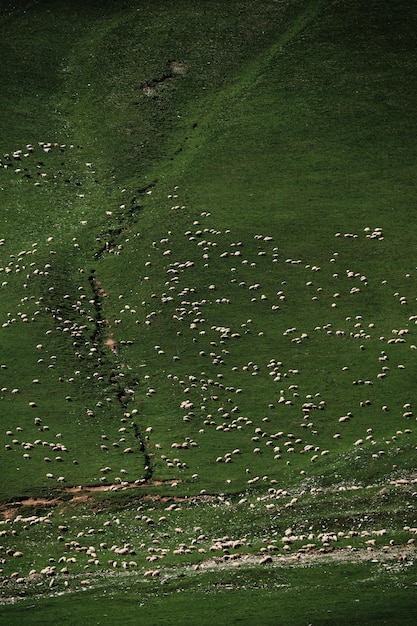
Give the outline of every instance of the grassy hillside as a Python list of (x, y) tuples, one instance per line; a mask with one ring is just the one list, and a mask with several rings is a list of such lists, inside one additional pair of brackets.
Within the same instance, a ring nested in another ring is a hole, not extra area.
[[(220, 559), (228, 555), (270, 556), (272, 569), (312, 551), (332, 552), (338, 540), (341, 554), (378, 552), (379, 567), (334, 576), (353, 576), (353, 589), (368, 574), (381, 585), (388, 556), (398, 564), (403, 590), (413, 583), (415, 485), (416, 275), (413, 219), (416, 121), (415, 50), (416, 8), (410, 3), (308, 0), (225, 3), (188, 1), (51, 2), (42, 0), (6, 4), (0, 11), (1, 90), (0, 97), (0, 351), (0, 443), (4, 597), (33, 596), (37, 583), (43, 592), (107, 584), (114, 564), (111, 545), (127, 544), (134, 563), (116, 562), (129, 575), (141, 577), (148, 562), (158, 561), (156, 575), (177, 576), (192, 564), (203, 567), (211, 550)], [(78, 538), (104, 534), (92, 550)], [(356, 623), (372, 623), (367, 603)], [(67, 563), (73, 549), (80, 554), (70, 568)], [(246, 582), (232, 582), (241, 591)]]

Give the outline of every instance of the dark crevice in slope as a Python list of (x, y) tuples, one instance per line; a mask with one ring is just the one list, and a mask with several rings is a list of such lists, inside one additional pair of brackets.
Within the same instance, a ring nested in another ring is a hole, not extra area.
[[(147, 96), (154, 97), (158, 96), (159, 92), (168, 84), (187, 72), (187, 67), (185, 63), (175, 60), (169, 60), (168, 65), (169, 69), (160, 76), (160, 77), (148, 80), (139, 84), (139, 89)], [(133, 104), (140, 104), (138, 101)]]
[[(105, 360), (105, 356), (103, 352), (104, 334), (107, 327), (107, 321), (103, 318), (102, 311), (102, 298), (106, 295), (100, 282), (95, 275), (95, 269), (92, 269), (89, 278), (89, 282), (93, 293), (93, 297), (95, 313), (95, 329), (93, 337), (94, 346), (98, 352), (97, 360), (100, 364)], [(113, 370), (109, 375), (109, 381), (115, 390), (119, 406), (124, 411), (127, 409), (131, 393), (131, 388), (139, 385), (138, 379), (130, 375), (127, 381), (124, 373), (122, 377)], [(138, 443), (139, 451), (144, 457), (143, 465), (144, 467), (144, 481), (149, 483), (153, 478), (153, 474), (150, 457), (147, 451), (146, 442), (136, 422), (132, 422), (132, 426), (135, 438)], [(116, 351), (112, 350), (113, 354)]]
[(95, 312), (94, 323), (95, 325), (92, 337), (92, 339), (96, 347), (101, 341), (104, 331), (105, 321), (102, 316), (102, 305), (101, 300), (102, 296), (100, 292), (102, 291), (101, 285), (95, 276), (95, 269), (92, 269), (89, 277), (88, 278), (93, 295), (93, 304)]
[[(157, 89), (163, 86), (167, 81), (171, 81), (173, 79), (173, 75), (170, 73), (164, 73), (160, 78), (152, 79), (140, 84), (139, 87), (146, 95), (151, 96), (156, 95)], [(139, 104), (138, 102), (134, 104)]]
[(113, 252), (117, 250), (118, 240), (121, 234), (130, 230), (130, 229), (137, 220), (140, 213), (143, 209), (143, 205), (138, 202), (138, 196), (142, 196), (150, 192), (158, 182), (155, 181), (137, 190), (136, 194), (132, 197), (128, 208), (124, 207), (123, 211), (119, 211), (117, 215), (111, 216), (115, 225), (103, 232), (97, 237), (96, 241), (102, 245), (93, 253), (94, 260), (99, 260), (104, 254)]
[(144, 478), (145, 482), (151, 482), (153, 479), (153, 472), (150, 455), (147, 451), (146, 438), (143, 437), (136, 422), (132, 422), (132, 426), (134, 430), (135, 436), (139, 444), (140, 451), (144, 456)]

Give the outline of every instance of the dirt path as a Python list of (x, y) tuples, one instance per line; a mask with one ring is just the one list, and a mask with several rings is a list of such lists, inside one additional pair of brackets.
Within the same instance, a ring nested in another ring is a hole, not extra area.
[(212, 558), (196, 565), (191, 568), (198, 571), (236, 568), (247, 566), (269, 565), (275, 567), (305, 567), (318, 563), (350, 563), (369, 562), (378, 563), (397, 562), (401, 564), (409, 563), (417, 558), (417, 546), (404, 544), (391, 546), (376, 547), (371, 550), (367, 548), (337, 548), (323, 551), (316, 549), (303, 553), (296, 553), (285, 555), (250, 555), (246, 554)]

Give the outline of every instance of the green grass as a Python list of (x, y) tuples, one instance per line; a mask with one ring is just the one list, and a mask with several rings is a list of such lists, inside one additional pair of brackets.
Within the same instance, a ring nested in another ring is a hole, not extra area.
[[(297, 525), (299, 533), (341, 530), (340, 546), (365, 549), (365, 536), (349, 537), (349, 531), (388, 531), (380, 543), (405, 544), (412, 539), (415, 469), (415, 304), (414, 211), (415, 125), (414, 37), (417, 14), (412, 3), (304, 0), (294, 2), (140, 1), (87, 3), (41, 2), (7, 3), (0, 11), (1, 92), (0, 97), (0, 353), (0, 496), (5, 515), (51, 512), (43, 538), (42, 523), (3, 521), (2, 573), (6, 597), (18, 596), (30, 573), (68, 556), (58, 536), (59, 521), (70, 526), (72, 541), (90, 530), (110, 543), (129, 542), (135, 546), (138, 570), (144, 569), (154, 539), (167, 546), (166, 568), (203, 561), (216, 535), (250, 536), (249, 553), (259, 554), (265, 540), (282, 537), (286, 527)], [(369, 574), (369, 563), (347, 571), (333, 565), (333, 605), (322, 609), (331, 581), (308, 593), (299, 617), (289, 611), (317, 574), (305, 569), (306, 580), (279, 591), (283, 623), (343, 623), (344, 615), (353, 615), (352, 598), (360, 593), (357, 623), (396, 622), (397, 604), (412, 596), (404, 586), (389, 588), (390, 574)], [(220, 591), (207, 573), (202, 592), (192, 575), (182, 592), (157, 601), (152, 595), (160, 583), (142, 583), (153, 592), (139, 592), (157, 624), (165, 603), (179, 624), (186, 622), (189, 594), (207, 594), (206, 614), (235, 606), (237, 620), (253, 621), (253, 605), (237, 572), (229, 572), (234, 588)], [(105, 547), (97, 564), (90, 564), (83, 549), (73, 569), (77, 588), (84, 569), (110, 591), (109, 547)], [(186, 543), (196, 539), (195, 527), (204, 527), (203, 553), (173, 554), (181, 540), (174, 528), (183, 527)], [(276, 623), (277, 605), (268, 603), (273, 584), (265, 573), (265, 588), (257, 591), (264, 623)], [(123, 483), (128, 490), (89, 492), (87, 488)], [(168, 518), (165, 538), (161, 523), (141, 518), (154, 512)], [(384, 585), (380, 608), (371, 604), (378, 584)], [(138, 607), (130, 594), (124, 603), (127, 617)], [(352, 577), (352, 595), (336, 582)], [(47, 601), (64, 607), (75, 595)], [(178, 510), (165, 512), (175, 497), (182, 503)], [(8, 549), (23, 551), (22, 561), (6, 553)], [(295, 539), (290, 554), (301, 548), (304, 539)], [(42, 578), (41, 595), (48, 594), (48, 578)], [(24, 604), (3, 611), (33, 611)], [(86, 590), (81, 597), (91, 599), (97, 591)], [(65, 574), (55, 582), (64, 592)]]
[[(211, 624), (214, 616), (219, 624), (250, 624), (256, 621), (263, 624), (303, 624), (307, 623), (334, 624), (412, 624), (416, 606), (410, 595), (410, 587), (413, 583), (413, 573), (409, 571), (396, 574), (395, 589), (391, 578), (375, 564), (343, 564), (329, 570), (325, 565), (274, 571), (269, 569), (261, 572), (250, 569), (222, 573), (221, 581), (211, 573), (168, 580), (156, 583), (152, 582), (145, 583), (133, 580), (115, 580), (113, 588), (106, 593), (87, 590), (77, 594), (45, 599), (35, 605), (30, 599), (14, 607), (2, 607), (3, 620), (17, 619), (33, 624), (48, 624), (59, 618), (64, 623), (73, 623), (74, 613), (81, 619), (98, 624), (126, 623), (132, 624), (147, 620), (159, 625), (184, 624), (197, 619), (203, 624)], [(312, 576), (317, 581), (312, 585)]]

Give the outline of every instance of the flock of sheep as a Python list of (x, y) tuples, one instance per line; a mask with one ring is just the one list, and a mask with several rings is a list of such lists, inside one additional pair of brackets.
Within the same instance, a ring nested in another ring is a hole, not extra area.
[[(136, 289), (123, 289), (123, 283), (100, 284), (100, 261), (93, 278), (84, 267), (79, 270), (79, 286), (56, 299), (54, 233), (1, 257), (0, 296), (22, 291), (11, 312), (2, 311), (0, 334), (18, 336), (33, 324), (36, 344), (27, 346), (28, 359), (35, 359), (39, 374), (29, 380), (13, 379), (13, 362), (2, 356), (0, 405), (8, 409), (3, 424), (1, 456), (9, 465), (33, 464), (34, 484), (73, 488), (86, 461), (84, 445), (77, 445), (78, 432), (89, 432), (93, 469), (85, 487), (117, 490), (164, 480), (173, 491), (184, 481), (200, 484), (202, 499), (212, 490), (269, 488), (268, 495), (259, 497), (256, 504), (269, 511), (296, 506), (300, 496), (285, 490), (285, 481), (292, 471), (307, 480), (342, 454), (374, 464), (390, 455), (393, 473), (402, 469), (395, 452), (413, 444), (414, 398), (409, 383), (410, 351), (416, 350), (413, 267), (404, 278), (410, 282), (406, 293), (400, 293), (387, 279), (377, 282), (346, 247), (358, 243), (372, 247), (372, 253), (383, 257), (386, 232), (366, 224), (356, 233), (335, 233), (335, 250), (325, 264), (283, 255), (275, 232), (234, 235), (233, 229), (216, 227), (216, 216), (206, 210), (192, 211), (182, 204), (176, 186), (161, 213), (169, 226), (157, 225), (158, 238), (120, 233), (105, 245), (104, 255), (125, 255), (129, 260), (138, 248), (142, 265), (131, 270), (137, 277)], [(172, 537), (183, 532), (175, 526), (166, 548), (159, 544), (135, 546), (84, 545), (85, 532), (68, 542), (64, 529), (56, 540), (66, 548), (58, 562), (14, 579), (69, 572), (68, 565), (82, 553), (89, 567), (137, 567), (133, 552), (146, 551), (149, 563), (174, 555), (211, 551), (228, 554), (245, 546), (245, 537), (213, 538), (200, 531), (172, 547)], [(47, 171), (48, 154), (67, 150), (64, 144), (41, 142), (1, 157), (0, 167), (40, 187), (59, 174)], [(293, 543), (304, 552), (348, 538), (350, 532), (298, 533), (288, 529), (282, 537), (270, 538), (264, 552), (290, 551)], [(11, 541), (14, 529), (54, 523), (50, 516), (3, 520), (2, 536)], [(59, 422), (48, 411), (48, 383), (62, 381)], [(391, 328), (369, 303), (371, 297), (389, 300), (397, 325)], [(167, 521), (143, 512), (136, 521), (140, 524), (162, 527)], [(3, 563), (24, 557), (20, 550), (1, 546)], [(79, 390), (87, 385), (89, 398), (75, 424), (74, 406), (79, 410), (84, 397)], [(109, 221), (125, 210), (125, 204), (105, 212)], [(52, 352), (58, 336), (65, 344), (65, 354)], [(253, 502), (243, 497), (238, 504), (250, 513)], [(41, 343), (36, 328), (50, 324)], [(38, 177), (25, 165), (35, 158)], [(83, 255), (75, 236), (70, 244)], [(93, 528), (91, 534), (106, 534), (106, 525), (100, 531)], [(372, 533), (363, 536), (372, 548)], [(91, 163), (85, 163), (86, 172), (93, 172)], [(1, 249), (12, 244), (1, 239)]]
[[(83, 515), (64, 516), (53, 502), (49, 503), (50, 511), (43, 514), (14, 514), (0, 521), (0, 578), (5, 598), (10, 591), (17, 595), (28, 585), (58, 590), (96, 584), (95, 573), (134, 572), (143, 577), (169, 577), (189, 563), (194, 563), (194, 570), (223, 566), (239, 567), (249, 563), (264, 565), (271, 563), (301, 565), (319, 557), (347, 559), (359, 557), (391, 567), (409, 567), (415, 555), (416, 526), (406, 525), (401, 529), (401, 541), (395, 539), (391, 528), (376, 524), (366, 524), (362, 517), (348, 528), (337, 524), (323, 529), (322, 525), (307, 519), (294, 525), (291, 519), (294, 510), (319, 506), (325, 490), (317, 488), (293, 492), (271, 487), (266, 494), (255, 497), (248, 493), (237, 501), (225, 496), (206, 496), (202, 498), (153, 498), (128, 511), (122, 510), (117, 514), (104, 510), (98, 513), (84, 509)], [(332, 495), (333, 501), (345, 491), (364, 497), (375, 494), (373, 486), (338, 488)], [(407, 496), (414, 487), (416, 480), (397, 484)], [(42, 551), (32, 549), (40, 540)], [(258, 524), (252, 527), (251, 518), (258, 520)], [(336, 513), (343, 504), (342, 500), (336, 506)]]
[[(136, 329), (130, 340), (121, 340), (113, 351), (123, 350), (123, 359), (129, 360), (128, 350), (144, 332), (159, 338), (153, 349), (161, 362), (155, 366), (158, 383), (179, 399), (177, 410), (184, 423), (199, 424), (198, 435), (202, 440), (209, 429), (219, 432), (250, 431), (254, 455), (266, 451), (257, 444), (265, 441), (275, 461), (284, 458), (290, 464), (290, 453), (310, 454), (312, 462), (331, 451), (317, 445), (317, 432), (313, 419), (316, 410), (325, 411), (327, 403), (318, 389), (302, 395), (296, 382), (299, 368), (285, 367), (278, 354), (291, 355), (287, 341), (296, 346), (314, 343), (313, 335), (337, 338), (366, 354), (367, 345), (376, 339), (382, 344), (377, 361), (384, 364), (368, 379), (351, 380), (352, 385), (364, 385), (364, 390), (388, 377), (392, 365), (386, 364), (388, 346), (408, 343), (415, 320), (415, 315), (401, 316), (403, 328), (393, 328), (388, 336), (379, 336), (377, 325), (360, 314), (347, 316), (342, 324), (339, 316), (333, 314), (343, 299), (344, 308), (354, 310), (359, 295), (368, 289), (368, 278), (364, 273), (342, 266), (338, 251), (332, 254), (328, 269), (292, 257), (283, 260), (271, 234), (254, 234), (249, 254), (245, 254), (249, 242), (235, 240), (229, 228), (222, 232), (212, 226), (214, 219), (208, 211), (203, 212), (180, 237), (174, 232), (175, 251), (171, 246), (172, 231), (168, 230), (160, 240), (151, 242), (137, 294), (118, 294), (122, 306), (118, 317), (108, 322), (108, 333), (122, 335), (127, 316), (135, 319)], [(94, 321), (93, 299), (81, 282), (76, 302), (71, 303), (75, 319), (61, 319), (59, 306), (47, 310), (58, 325), (47, 332), (59, 331), (72, 336), (76, 359), (98, 360), (102, 346), (86, 338)], [(40, 266), (36, 263), (38, 242), (15, 254), (0, 269), (3, 274), (2, 289), (6, 289), (11, 276), (25, 273), (23, 292), (30, 290), (31, 281), (37, 276), (47, 283), (53, 261), (53, 236), (47, 238), (51, 261)], [(18, 305), (19, 310), (9, 314), (2, 324), (3, 330), (19, 322), (35, 321), (47, 307), (43, 296), (24, 295)], [(257, 401), (257, 415), (251, 407), (247, 415), (241, 406), (248, 374), (266, 379), (263, 385), (256, 381), (256, 386), (264, 390), (265, 400)], [(139, 393), (146, 384), (145, 398), (136, 398), (137, 390), (126, 388), (131, 404), (160, 402), (153, 380), (156, 373), (144, 367)], [(314, 306), (327, 310), (325, 323), (300, 328), (282, 326), (283, 320), (300, 318), (305, 325), (310, 320), (294, 309), (300, 306), (311, 309), (311, 320), (315, 317)], [(291, 302), (285, 293), (295, 271), (307, 277), (302, 301)], [(155, 454), (171, 469), (183, 468), (188, 464), (159, 452), (161, 443), (144, 434), (155, 463)], [(122, 426), (123, 436), (110, 444), (126, 454), (132, 451), (132, 426)], [(276, 428), (277, 424), (292, 421), (296, 412), (303, 418), (297, 429), (303, 436), (296, 436)], [(7, 169), (11, 160), (21, 160), (33, 155), (35, 149), (29, 144), (26, 152), (18, 150), (2, 158), (2, 166)], [(327, 426), (348, 423), (357, 411), (357, 406), (327, 420)], [(384, 239), (382, 228), (365, 226), (362, 236), (381, 243)], [(183, 442), (172, 441), (172, 447), (184, 450), (199, 446), (198, 436), (191, 439), (185, 435)], [(411, 434), (410, 425), (400, 419), (393, 437)], [(39, 149), (47, 155), (52, 149), (65, 150), (65, 145), (40, 142)], [(404, 401), (402, 416), (408, 420), (413, 417), (411, 397)], [(227, 450), (222, 454), (213, 455), (213, 461), (231, 463), (234, 455)], [(34, 442), (22, 442), (27, 461), (34, 445), (40, 445), (39, 438)], [(165, 281), (152, 273), (155, 261), (160, 272), (161, 263), (165, 269)], [(338, 290), (328, 294), (329, 267)], [(127, 241), (107, 247), (108, 253), (121, 252)], [(137, 408), (123, 412), (122, 419), (125, 423), (138, 413)], [(358, 403), (361, 409), (375, 404), (365, 394)], [(372, 427), (351, 443), (372, 439)], [(242, 363), (233, 363), (233, 352), (249, 358)], [(187, 362), (182, 364), (183, 335), (187, 343)], [(394, 367), (400, 371), (406, 370), (393, 351)], [(407, 298), (397, 292), (393, 295), (402, 306), (407, 304)], [(67, 380), (72, 384), (83, 374), (80, 368)], [(186, 212), (186, 208), (178, 203), (170, 207), (171, 211)], [(207, 284), (202, 284), (198, 262), (208, 277)], [(105, 380), (99, 368), (92, 374), (98, 382)], [(277, 355), (257, 363), (256, 353), (264, 358), (268, 352)], [(48, 368), (53, 370), (57, 356), (50, 354)], [(4, 388), (1, 393), (18, 394), (18, 388)], [(24, 312), (25, 306), (32, 305), (35, 297), (36, 311)], [(239, 381), (239, 387), (225, 384), (230, 377)], [(167, 200), (178, 202), (177, 187)], [(358, 239), (359, 234), (345, 233), (344, 239)], [(147, 427), (146, 414), (141, 416), (143, 434)], [(272, 333), (269, 321), (271, 315), (277, 316)], [(342, 366), (349, 384), (350, 367)], [(102, 441), (99, 449), (108, 452), (108, 444)], [(262, 318), (267, 319), (268, 331), (262, 328)], [(167, 337), (172, 355), (163, 346)], [(176, 348), (172, 349), (174, 332), (178, 339)], [(379, 410), (386, 412), (391, 408), (384, 403)], [(225, 288), (224, 272), (231, 276)], [(193, 260), (182, 257), (186, 249)], [(336, 441), (342, 434), (336, 431), (332, 436)], [(325, 272), (324, 289), (319, 279)], [(46, 361), (41, 357), (37, 361), (42, 367)], [(15, 444), (6, 443), (6, 450), (12, 449)], [(95, 408), (101, 408), (103, 400), (99, 399)], [(87, 415), (93, 416), (94, 410), (87, 408)], [(221, 285), (216, 284), (216, 276), (221, 276)], [(161, 329), (160, 317), (168, 330)], [(48, 442), (57, 451), (60, 445)], [(67, 294), (63, 298), (70, 300), (75, 296)], [(26, 168), (15, 168), (20, 175)], [(52, 294), (55, 288), (52, 283), (48, 289)], [(32, 385), (39, 384), (39, 379), (32, 379)], [(252, 318), (240, 314), (248, 311)], [(42, 344), (37, 344), (37, 350), (42, 351)], [(195, 276), (199, 286), (192, 284)], [(28, 405), (36, 408), (35, 400)], [(119, 370), (119, 380), (125, 375)]]

